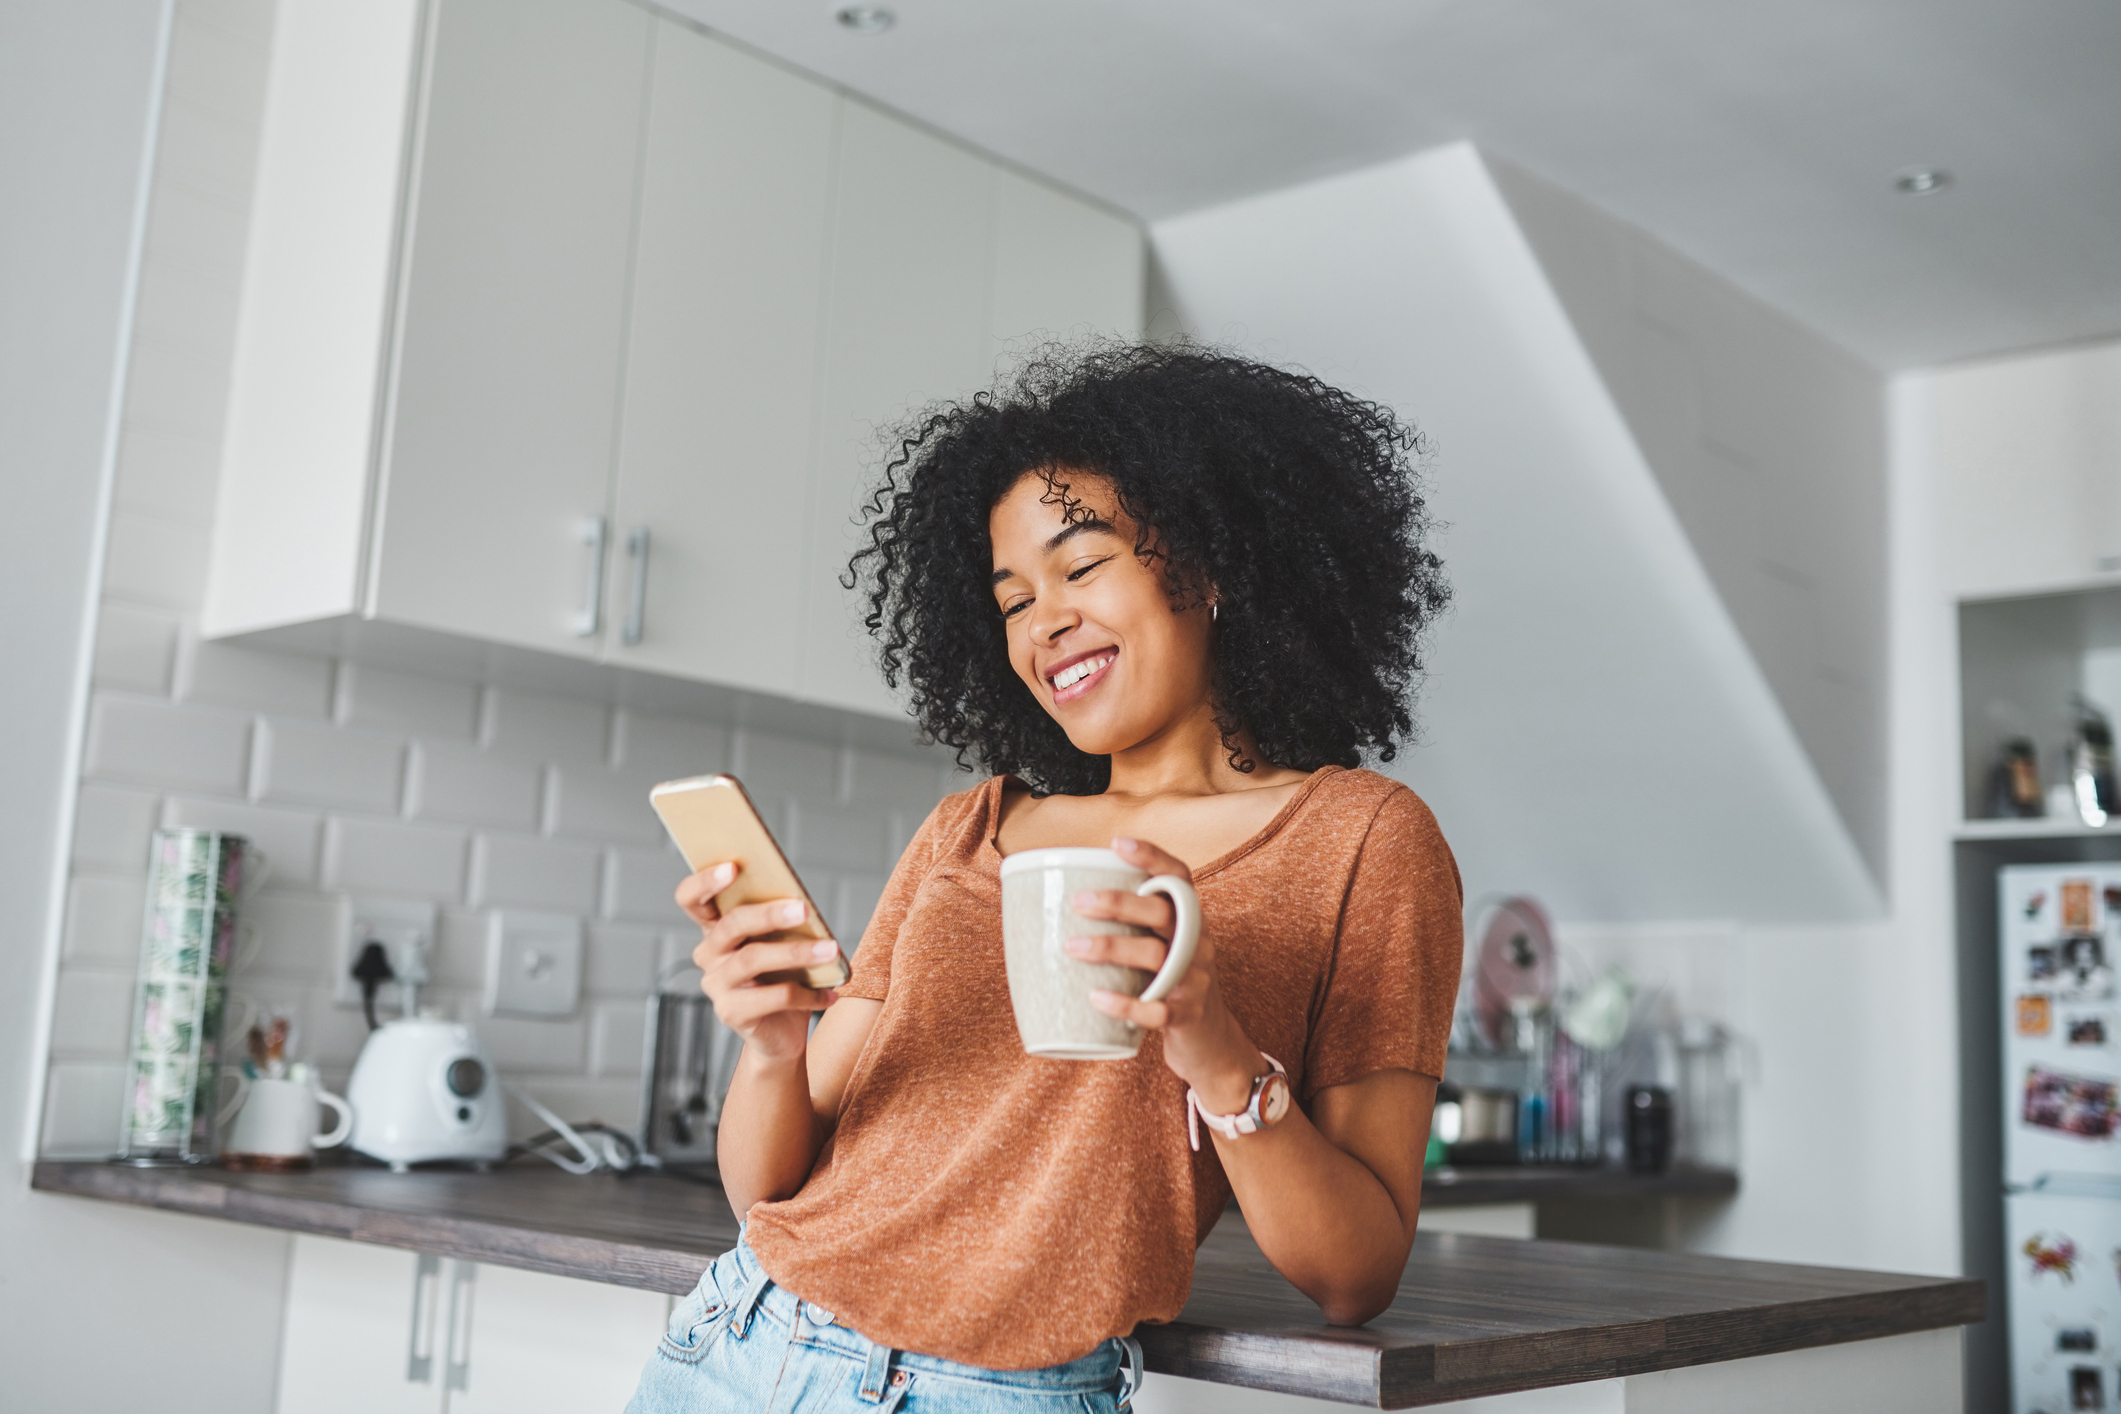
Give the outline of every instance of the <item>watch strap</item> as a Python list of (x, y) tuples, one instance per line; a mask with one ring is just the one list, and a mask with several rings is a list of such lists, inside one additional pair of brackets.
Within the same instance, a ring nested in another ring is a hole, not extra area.
[(1286, 1077), (1286, 1068), (1275, 1058), (1262, 1050), (1261, 1054), (1271, 1067), (1270, 1071), (1255, 1078), (1245, 1109), (1230, 1115), (1216, 1115), (1205, 1110), (1196, 1091), (1189, 1086), (1187, 1093), (1188, 1130), (1190, 1147), (1197, 1152), (1200, 1148), (1199, 1125), (1204, 1122), (1210, 1129), (1230, 1140), (1256, 1132), (1264, 1126), (1260, 1111), (1264, 1092), (1268, 1079), (1276, 1074)]

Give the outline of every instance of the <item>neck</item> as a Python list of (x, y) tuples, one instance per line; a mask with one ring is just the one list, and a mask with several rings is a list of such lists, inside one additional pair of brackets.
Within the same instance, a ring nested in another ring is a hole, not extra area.
[(1243, 756), (1255, 763), (1252, 772), (1240, 771), (1230, 763), (1230, 748), (1225, 745), (1210, 705), (1203, 701), (1197, 708), (1136, 745), (1113, 755), (1107, 795), (1135, 798), (1214, 795), (1282, 783), (1300, 773), (1274, 767), (1263, 761), (1248, 734), (1240, 733), (1235, 740)]

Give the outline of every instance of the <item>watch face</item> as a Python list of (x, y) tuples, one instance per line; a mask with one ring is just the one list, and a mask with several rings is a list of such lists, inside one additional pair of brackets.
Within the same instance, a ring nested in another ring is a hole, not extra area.
[(1291, 1103), (1291, 1091), (1286, 1077), (1278, 1072), (1265, 1076), (1260, 1098), (1260, 1112), (1262, 1123), (1267, 1126), (1277, 1123), (1286, 1115)]

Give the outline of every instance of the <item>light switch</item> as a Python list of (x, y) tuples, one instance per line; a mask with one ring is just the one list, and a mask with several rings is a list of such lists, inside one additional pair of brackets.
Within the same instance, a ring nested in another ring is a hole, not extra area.
[(579, 998), (583, 957), (582, 922), (575, 916), (498, 910), (492, 914), (489, 929), (484, 1006), (486, 1014), (543, 1017), (567, 1016), (575, 1011)]

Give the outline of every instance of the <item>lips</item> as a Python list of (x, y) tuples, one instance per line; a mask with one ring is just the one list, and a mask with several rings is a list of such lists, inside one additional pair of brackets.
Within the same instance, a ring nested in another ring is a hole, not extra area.
[(1054, 690), (1054, 702), (1059, 703), (1074, 700), (1089, 692), (1107, 673), (1119, 654), (1113, 646), (1081, 652), (1064, 660), (1046, 675)]

